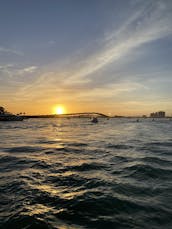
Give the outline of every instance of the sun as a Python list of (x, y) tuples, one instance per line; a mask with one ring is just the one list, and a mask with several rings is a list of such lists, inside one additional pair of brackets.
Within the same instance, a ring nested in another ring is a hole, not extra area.
[(55, 114), (59, 114), (58, 115), (66, 113), (65, 112), (65, 111), (64, 107), (60, 105), (61, 106), (56, 106), (54, 109)]

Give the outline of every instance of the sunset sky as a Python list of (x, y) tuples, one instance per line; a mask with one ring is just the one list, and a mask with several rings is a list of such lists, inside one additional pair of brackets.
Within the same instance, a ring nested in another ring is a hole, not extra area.
[(59, 104), (65, 107), (65, 112), (69, 113), (74, 112), (96, 111), (116, 115), (139, 115), (161, 110), (165, 110), (168, 115), (172, 115), (172, 0), (0, 0), (0, 100), (0, 104), (13, 113), (24, 112), (31, 114), (46, 114), (53, 113), (53, 108)]

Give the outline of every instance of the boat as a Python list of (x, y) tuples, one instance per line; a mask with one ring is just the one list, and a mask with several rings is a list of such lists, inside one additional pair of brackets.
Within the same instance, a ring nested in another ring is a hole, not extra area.
[(11, 113), (6, 111), (3, 107), (0, 107), (0, 121), (23, 121), (24, 117), (19, 115), (15, 115)]
[(93, 123), (98, 123), (98, 119), (95, 117), (93, 117), (91, 121)]

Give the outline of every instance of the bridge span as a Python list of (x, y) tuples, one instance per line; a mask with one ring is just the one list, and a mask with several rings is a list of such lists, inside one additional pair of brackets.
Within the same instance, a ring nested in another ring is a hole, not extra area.
[(109, 116), (102, 113), (96, 112), (83, 112), (79, 113), (75, 113), (59, 114), (43, 115), (25, 115), (22, 117), (27, 118), (55, 118), (70, 117), (102, 117), (109, 118)]
[(56, 116), (65, 116), (63, 117), (67, 116), (78, 117), (78, 116), (83, 117), (87, 116), (90, 117), (94, 117), (92, 116), (96, 117), (94, 116), (99, 117), (109, 117), (109, 116), (102, 113), (96, 112), (83, 112), (79, 113), (71, 113), (59, 115)]

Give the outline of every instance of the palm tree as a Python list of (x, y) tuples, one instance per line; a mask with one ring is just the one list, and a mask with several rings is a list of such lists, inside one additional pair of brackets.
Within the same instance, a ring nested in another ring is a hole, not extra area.
[(4, 114), (5, 112), (5, 111), (4, 107), (0, 107), (0, 114)]

